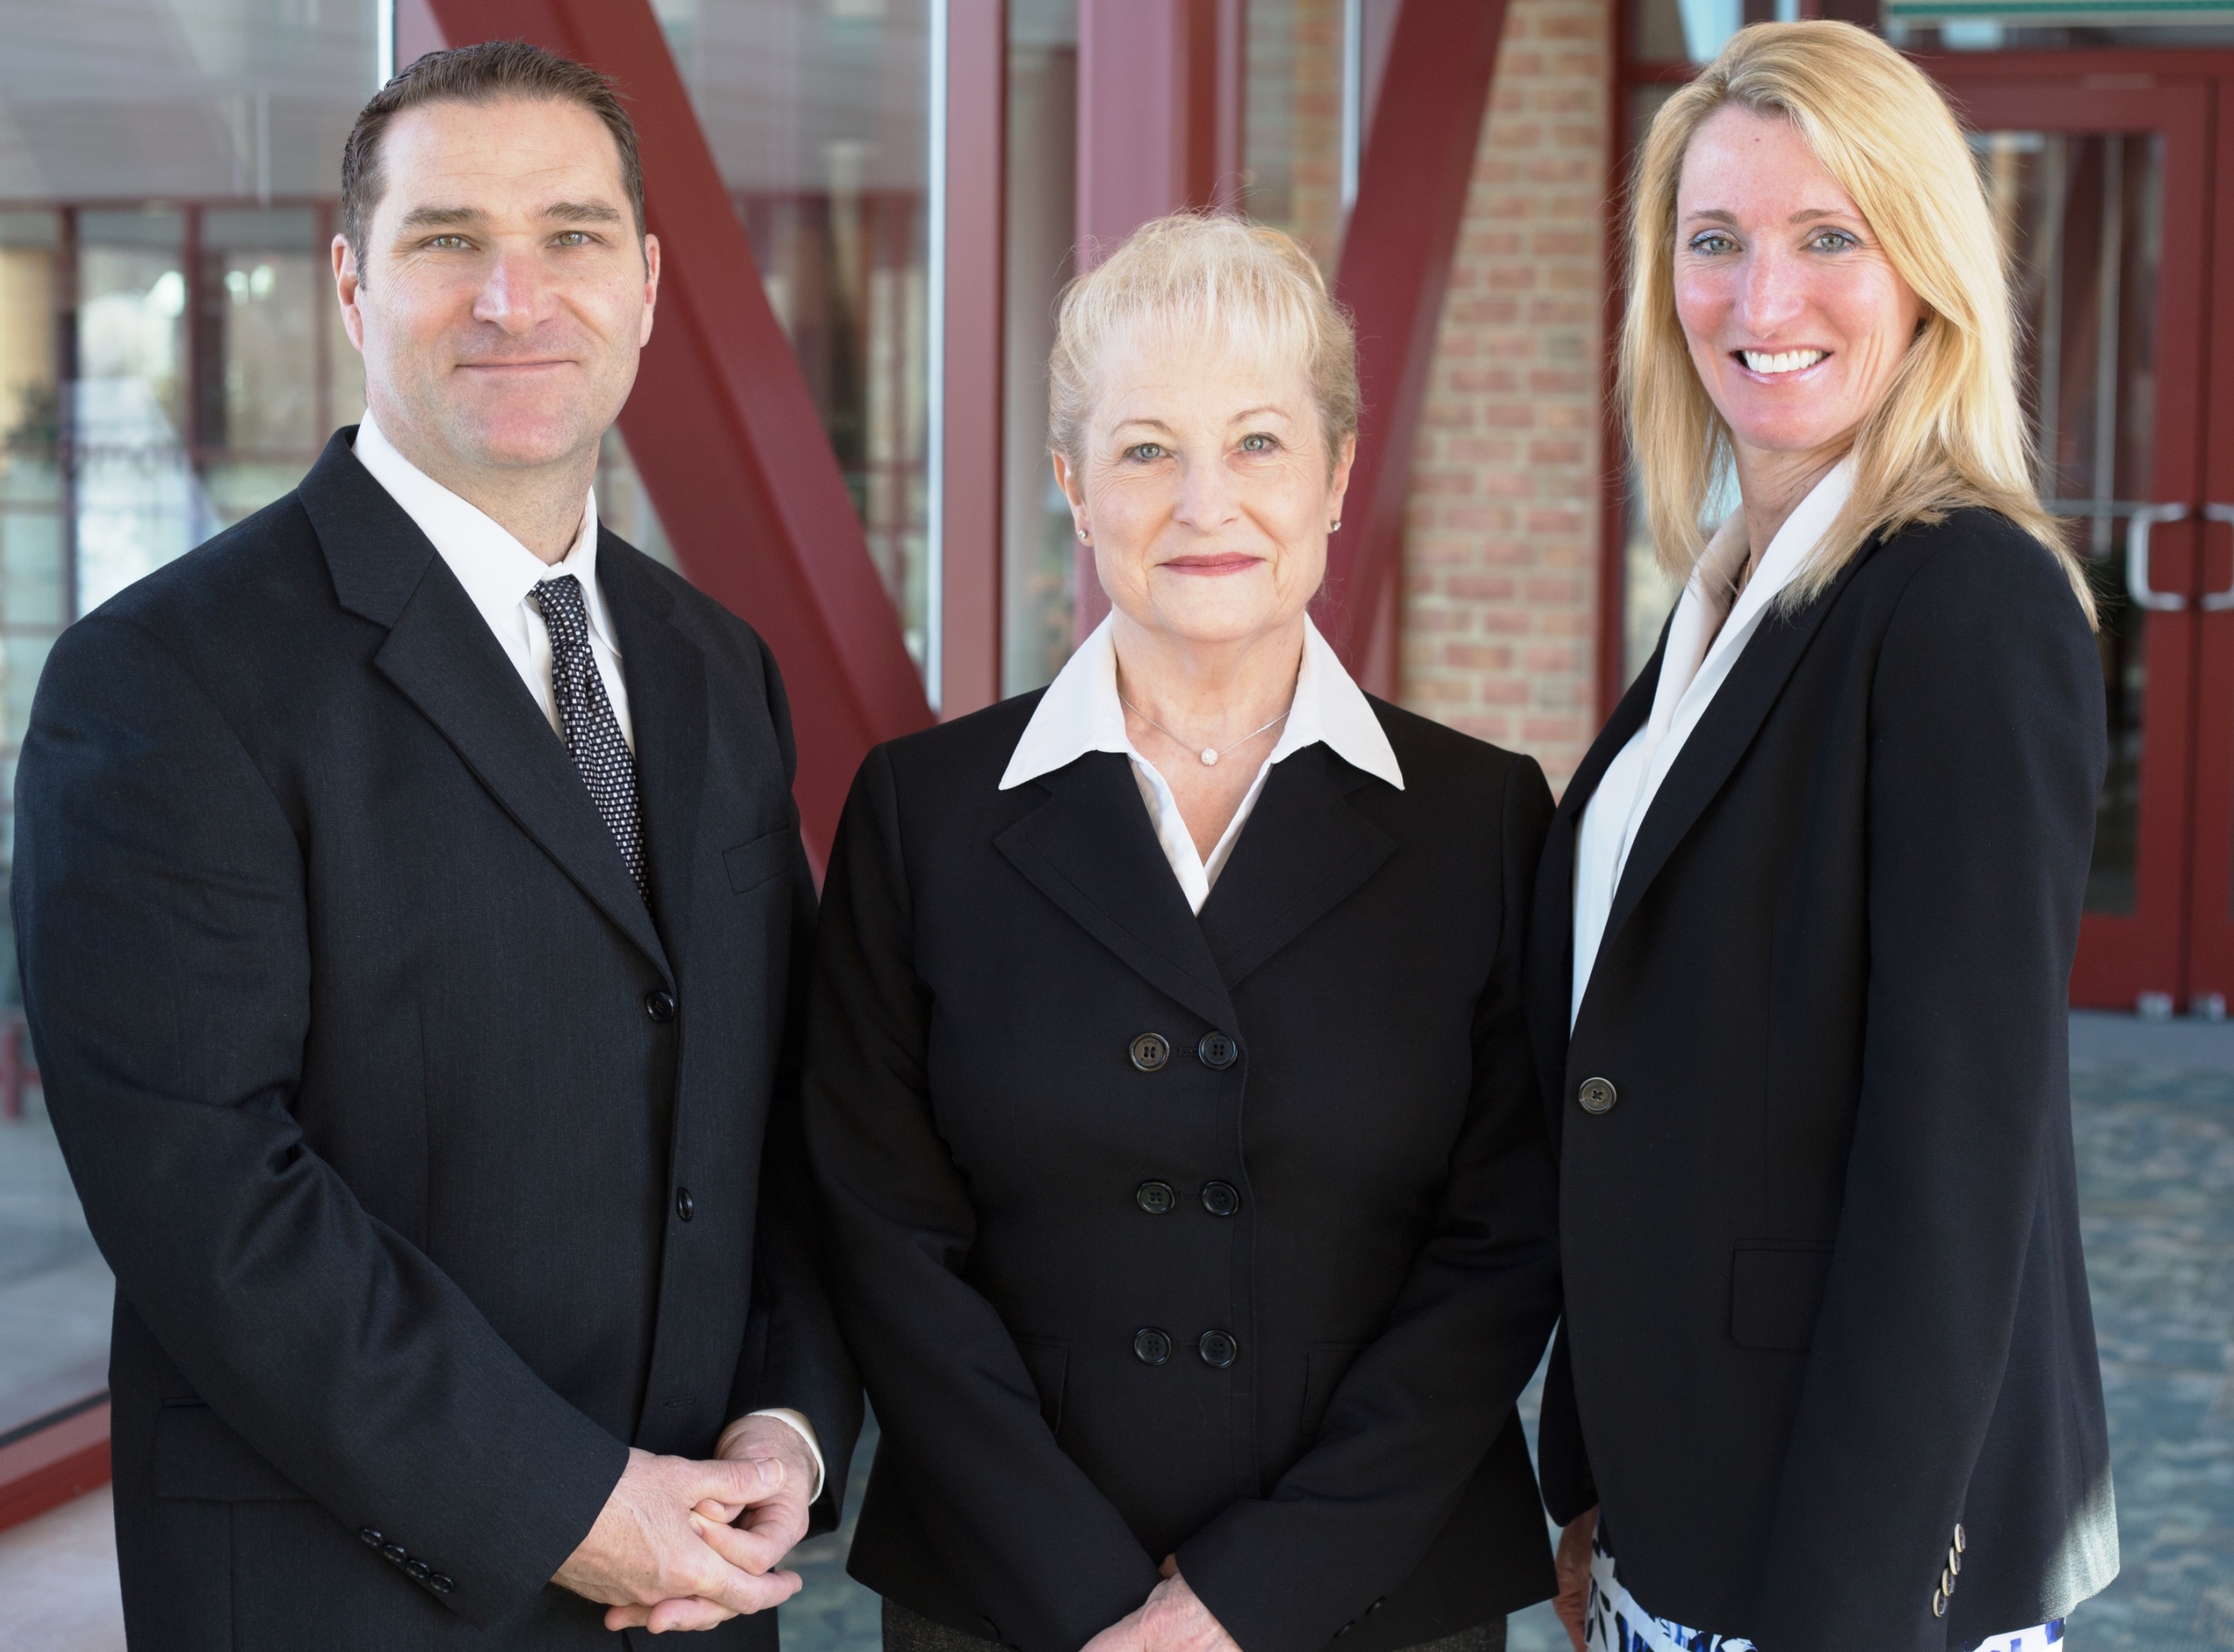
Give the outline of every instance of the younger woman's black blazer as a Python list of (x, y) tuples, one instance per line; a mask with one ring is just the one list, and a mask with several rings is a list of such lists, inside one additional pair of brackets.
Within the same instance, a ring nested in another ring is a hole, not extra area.
[(1622, 1578), (1644, 1607), (1693, 1628), (1753, 1638), (1767, 1652), (1937, 1652), (2058, 1617), (2115, 1574), (2117, 1551), (2099, 1368), (2080, 1246), (2067, 1069), (2067, 997), (2107, 751), (2101, 666), (2080, 608), (2052, 556), (1997, 515), (1966, 510), (1877, 545), (1794, 618), (1766, 617), (1676, 761), (1636, 833), (1571, 1041), (1568, 1029), (1576, 826), (1594, 787), (1650, 709), (1658, 660), (1633, 685), (1560, 803), (1538, 878), (1527, 993), (1561, 1176), (1565, 1316), (1546, 1399), (1541, 1459), (1547, 1503), (1563, 1522), (1601, 1499)]
[(823, 911), (805, 1094), (810, 1147), (832, 1225), (833, 1287), (884, 1433), (851, 1560), (857, 1578), (924, 1616), (1035, 1652), (1071, 1652), (1144, 1600), (1166, 1554), (1247, 1652), (1402, 1648), (1476, 1625), (1551, 1593), (1548, 1544), (1513, 1407), (1557, 1318), (1552, 1175), (1518, 986), (1527, 892), (1551, 801), (1536, 764), (1376, 704), (1407, 782), (1401, 792), (1315, 745), (1278, 763), (1199, 918), (1189, 912), (1123, 755), (1097, 753), (1010, 792), (996, 787), (1039, 697), (1032, 695), (875, 750), (858, 778), (833, 856)]

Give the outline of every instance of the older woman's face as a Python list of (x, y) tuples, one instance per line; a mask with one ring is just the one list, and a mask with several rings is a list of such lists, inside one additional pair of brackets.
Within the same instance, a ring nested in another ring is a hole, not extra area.
[(1871, 226), (1790, 121), (1728, 105), (1702, 124), (1687, 149), (1678, 188), (1674, 274), (1676, 308), (1704, 388), (1743, 448), (1798, 454), (1850, 446), (1858, 427), (1883, 399), (1919, 323), (1921, 302), (1884, 252)]
[(1059, 454), (1055, 464), (1079, 528), (1090, 540), (1101, 582), (1116, 609), (1131, 621), (1186, 642), (1239, 642), (1295, 622), (1321, 585), (1330, 523), (1339, 516), (1354, 439), (1331, 468), (1314, 400), (1302, 369), (1144, 329), (1114, 340), (1100, 365), (1099, 390), (1079, 471)]

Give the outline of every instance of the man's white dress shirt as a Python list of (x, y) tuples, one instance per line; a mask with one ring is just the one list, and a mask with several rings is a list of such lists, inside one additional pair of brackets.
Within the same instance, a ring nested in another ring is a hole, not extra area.
[(1776, 533), (1741, 593), (1733, 594), (1749, 548), (1741, 510), (1733, 510), (1711, 537), (1680, 597), (1666, 639), (1652, 708), (1648, 719), (1613, 761), (1585, 806), (1579, 825), (1573, 905), (1574, 935), (1570, 1028), (1578, 1016), (1630, 850), (1660, 787), (1769, 607), (1803, 568), (1852, 495), (1853, 472), (1852, 457), (1841, 460), (1806, 496)]
[(1275, 745), (1208, 858), (1201, 857), (1165, 777), (1133, 746), (1118, 689), (1113, 613), (1086, 639), (1049, 685), (1021, 738), (997, 788), (1004, 791), (1065, 767), (1089, 751), (1126, 754), (1161, 848), (1192, 911), (1199, 913), (1230, 856), (1274, 766), (1293, 753), (1322, 742), (1353, 766), (1403, 790), (1401, 770), (1372, 706), (1307, 616), (1295, 697)]
[[(493, 519), (414, 466), (383, 436), (369, 408), (358, 428), (353, 450), (358, 460), (421, 530), (467, 593), (556, 733), (565, 737), (553, 694), (549, 632), (530, 592), (540, 582), (572, 573), (580, 583), (593, 657), (624, 739), (634, 751), (633, 726), (617, 643), (595, 573), (598, 530), (593, 491), (585, 500), (581, 526), (566, 556), (556, 565), (546, 564)], [(786, 1407), (749, 1413), (778, 1418), (800, 1433), (815, 1465), (815, 1479), (809, 1502), (820, 1495), (826, 1467), (813, 1426), (803, 1414)]]

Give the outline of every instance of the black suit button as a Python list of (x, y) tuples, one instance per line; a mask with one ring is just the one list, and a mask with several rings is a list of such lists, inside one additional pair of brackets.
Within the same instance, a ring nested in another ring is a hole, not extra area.
[(1128, 1052), (1133, 1064), (1142, 1072), (1153, 1072), (1164, 1067), (1171, 1056), (1171, 1045), (1169, 1040), (1162, 1035), (1152, 1032), (1139, 1034), (1131, 1042)]
[(1154, 1328), (1143, 1328), (1136, 1332), (1133, 1346), (1136, 1357), (1143, 1363), (1153, 1366), (1161, 1365), (1168, 1360), (1173, 1351), (1173, 1342), (1167, 1333)]
[(415, 1582), (426, 1583), (431, 1576), (431, 1569), (422, 1560), (412, 1559), (405, 1563), (403, 1569)]
[(428, 1587), (439, 1595), (446, 1596), (453, 1592), (455, 1586), (453, 1579), (443, 1574), (434, 1573), (426, 1580)]
[(1225, 1181), (1213, 1180), (1205, 1185), (1200, 1196), (1205, 1209), (1213, 1217), (1228, 1218), (1237, 1213), (1241, 1205), (1241, 1198), (1238, 1190)]
[(1381, 1610), (1385, 1603), (1385, 1596), (1376, 1598), (1368, 1608), (1366, 1615), (1370, 1616)]
[(1233, 1364), (1238, 1356), (1238, 1348), (1237, 1341), (1231, 1335), (1221, 1330), (1212, 1330), (1205, 1333), (1198, 1342), (1199, 1355), (1205, 1364), (1216, 1368), (1225, 1368)]
[(1593, 1115), (1602, 1115), (1612, 1110), (1618, 1099), (1617, 1088), (1610, 1081), (1597, 1076), (1585, 1081), (1579, 1088), (1578, 1103), (1585, 1112)]
[(676, 1215), (682, 1222), (688, 1223), (692, 1219), (695, 1211), (695, 1203), (688, 1187), (679, 1187), (676, 1194), (675, 1205)]
[(1221, 1031), (1213, 1030), (1204, 1035), (1197, 1046), (1197, 1055), (1201, 1062), (1211, 1068), (1222, 1071), (1231, 1068), (1238, 1058), (1239, 1052), (1238, 1042), (1230, 1035)]
[(391, 1564), (401, 1564), (408, 1557), (408, 1551), (399, 1544), (389, 1544), (382, 1546), (381, 1552)]
[(1159, 1215), (1169, 1212), (1176, 1205), (1176, 1194), (1170, 1185), (1159, 1179), (1142, 1182), (1136, 1191), (1136, 1201), (1141, 1210), (1152, 1215)]
[(645, 995), (643, 1002), (646, 1012), (650, 1020), (658, 1024), (670, 1023), (675, 1020), (676, 1013), (676, 1002), (673, 995), (663, 989), (655, 989)]
[(384, 1535), (376, 1529), (369, 1527), (361, 1528), (358, 1534), (362, 1541), (369, 1546), (378, 1549), (385, 1544)]

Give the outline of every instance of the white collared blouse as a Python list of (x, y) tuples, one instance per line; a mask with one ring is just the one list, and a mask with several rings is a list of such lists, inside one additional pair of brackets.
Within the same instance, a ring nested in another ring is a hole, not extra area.
[(1112, 615), (1085, 640), (1051, 682), (1022, 734), (999, 784), (1004, 791), (1067, 766), (1089, 751), (1126, 754), (1159, 841), (1192, 910), (1199, 914), (1230, 856), (1274, 766), (1295, 752), (1322, 742), (1350, 764), (1403, 790), (1401, 770), (1372, 706), (1308, 616), (1295, 696), (1277, 742), (1262, 765), (1223, 835), (1206, 859), (1199, 853), (1167, 781), (1130, 741), (1119, 691)]

